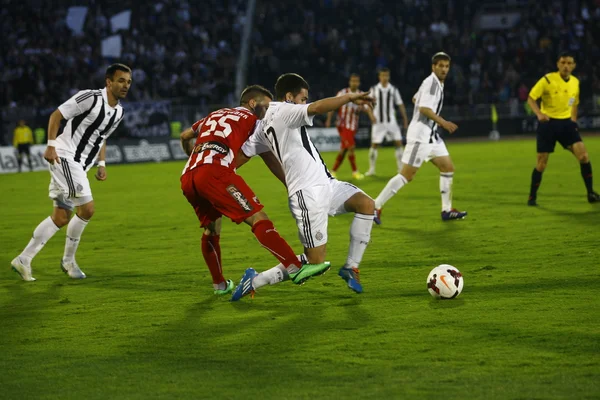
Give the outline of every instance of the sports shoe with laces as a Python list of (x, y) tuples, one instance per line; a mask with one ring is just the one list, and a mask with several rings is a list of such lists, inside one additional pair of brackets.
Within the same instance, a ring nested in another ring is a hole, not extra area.
[(354, 267), (350, 268), (346, 268), (346, 265), (340, 269), (338, 274), (341, 278), (345, 280), (347, 284), (350, 289), (357, 293), (362, 293), (363, 289), (360, 280), (360, 272), (358, 268)]
[(232, 296), (230, 301), (237, 301), (246, 296), (250, 294), (253, 299), (255, 291), (254, 289), (253, 280), (259, 274), (252, 268), (248, 268), (245, 272), (240, 281), (240, 282), (233, 292)]
[(13, 270), (19, 274), (24, 281), (37, 281), (32, 275), (32, 271), (31, 266), (23, 262), (19, 256), (18, 256), (10, 262)]
[(295, 273), (289, 274), (292, 282), (298, 285), (301, 285), (311, 277), (321, 275), (328, 271), (330, 267), (330, 262), (326, 262), (318, 264), (303, 264), (301, 268)]
[(365, 176), (361, 173), (358, 171), (354, 172), (352, 174), (353, 179), (358, 180), (363, 180)]
[(467, 215), (467, 211), (463, 212), (459, 211), (458, 210), (453, 208), (449, 211), (442, 211), (441, 213), (441, 217), (443, 221), (462, 219), (464, 219)]
[(84, 279), (86, 278), (86, 274), (79, 268), (78, 264), (74, 261), (67, 262), (61, 261), (61, 268), (64, 273), (68, 274), (70, 278), (75, 279)]
[(230, 293), (234, 290), (235, 286), (234, 282), (231, 280), (226, 280), (226, 288), (222, 290), (220, 289), (218, 289), (214, 290), (214, 294), (217, 295), (226, 295)]
[(593, 203), (600, 202), (600, 196), (598, 193), (591, 191), (593, 192), (588, 193), (588, 201), (589, 203)]
[(382, 209), (376, 209), (375, 212), (374, 217), (374, 221), (377, 225), (381, 225), (382, 221), (381, 219)]

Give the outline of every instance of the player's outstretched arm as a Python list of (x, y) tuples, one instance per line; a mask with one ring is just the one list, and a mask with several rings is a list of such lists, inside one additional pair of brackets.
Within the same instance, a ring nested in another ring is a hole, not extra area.
[(55, 142), (60, 125), (61, 122), (64, 118), (60, 110), (56, 109), (50, 116), (48, 126), (48, 144), (44, 154), (44, 159), (50, 163), (50, 164), (54, 164), (54, 162), (60, 163), (60, 160), (56, 152), (55, 147)]
[(425, 107), (419, 107), (419, 112), (423, 115), (436, 123), (440, 126), (445, 129), (450, 133), (454, 133), (458, 129), (457, 125), (451, 122), (447, 121), (443, 118), (435, 113), (431, 108)]
[(309, 104), (307, 111), (308, 115), (324, 114), (325, 113), (336, 110), (342, 106), (350, 102), (354, 102), (358, 104), (364, 104), (371, 105), (375, 100), (371, 97), (370, 97), (368, 92), (359, 92), (357, 93), (349, 93), (342, 96), (331, 97), (319, 100)]

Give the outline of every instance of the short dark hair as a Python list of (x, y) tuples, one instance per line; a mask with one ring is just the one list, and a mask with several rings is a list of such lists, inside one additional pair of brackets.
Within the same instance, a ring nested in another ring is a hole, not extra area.
[(113, 80), (115, 72), (117, 71), (121, 71), (126, 72), (130, 74), (132, 73), (131, 68), (126, 65), (120, 63), (116, 63), (111, 65), (107, 68), (105, 75), (105, 78), (112, 80)]
[(433, 55), (431, 62), (432, 60), (432, 65), (436, 65), (439, 61), (446, 61), (450, 62), (451, 60), (451, 58), (447, 53), (443, 52), (439, 52)]
[(383, 67), (379, 69), (377, 74), (378, 74), (379, 77), (379, 74), (384, 73), (389, 73), (390, 71), (390, 69), (386, 67)]
[(284, 100), (287, 93), (292, 93), (293, 97), (299, 94), (303, 88), (304, 89), (309, 90), (309, 86), (305, 79), (299, 75), (294, 73), (287, 73), (280, 76), (277, 80), (275, 85), (275, 89), (277, 100)]
[(360, 78), (360, 75), (357, 73), (351, 73), (349, 77), (350, 78), (351, 78), (355, 77)]
[(242, 92), (240, 96), (240, 105), (247, 104), (251, 99), (255, 99), (261, 96), (266, 96), (272, 100), (274, 98), (272, 94), (269, 90), (262, 86), (258, 85), (252, 85), (246, 87)]
[(574, 62), (575, 61), (575, 57), (574, 57), (573, 53), (572, 53), (568, 51), (564, 51), (560, 53), (557, 60), (558, 61), (562, 58), (569, 58), (567, 57), (573, 58)]

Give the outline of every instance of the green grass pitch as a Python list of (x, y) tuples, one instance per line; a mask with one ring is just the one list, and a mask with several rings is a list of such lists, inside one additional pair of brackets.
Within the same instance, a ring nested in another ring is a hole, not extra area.
[[(600, 397), (600, 303), (595, 284), (600, 277), (599, 237), (600, 205), (588, 205), (578, 165), (571, 155), (559, 149), (551, 158), (538, 196), (539, 208), (525, 206), (535, 154), (533, 140), (501, 142), (448, 143), (456, 166), (454, 204), (470, 213), (466, 220), (441, 223), (437, 170), (429, 164), (384, 208), (383, 226), (373, 228), (372, 241), (361, 266), (364, 294), (354, 295), (335, 273), (345, 260), (351, 214), (330, 219), (328, 259), (332, 260), (332, 271), (298, 288), (289, 282), (259, 291), (256, 297), (233, 304), (212, 294), (211, 280), (200, 253), (198, 222), (178, 187), (182, 163), (109, 166), (107, 182), (92, 181), (97, 212), (83, 235), (77, 258), (88, 279), (72, 282), (58, 268), (64, 244), (64, 229), (55, 236), (33, 262), (35, 283), (22, 282), (10, 269), (10, 260), (25, 246), (35, 226), (50, 213), (51, 204), (47, 197), (48, 173), (0, 176), (1, 187), (0, 332), (0, 399), (118, 399), (178, 398), (335, 399), (347, 398), (484, 399), (596, 399)], [(274, 265), (274, 259), (258, 245), (247, 226), (224, 221), (222, 239), (225, 276), (238, 281), (247, 266), (262, 270)], [(300, 252), (300, 247), (283, 188), (257, 159), (240, 170), (260, 198), (281, 234)], [(459, 299), (435, 302), (424, 287), (430, 269), (441, 263), (455, 264), (465, 276), (465, 288)], [(380, 152), (377, 176), (357, 183), (374, 198), (395, 171), (393, 152), (389, 147)], [(587, 138), (586, 142), (599, 177), (600, 138)], [(358, 152), (359, 168), (366, 171), (367, 151)], [(347, 161), (339, 171), (340, 180), (351, 178)], [(323, 157), (331, 165), (336, 154), (330, 152)]]

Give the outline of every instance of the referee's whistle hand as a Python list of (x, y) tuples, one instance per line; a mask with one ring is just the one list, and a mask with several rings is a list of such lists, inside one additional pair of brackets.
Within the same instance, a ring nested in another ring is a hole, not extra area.
[(55, 161), (59, 164), (60, 164), (60, 159), (57, 154), (55, 148), (52, 146), (48, 146), (45, 151), (44, 155), (44, 159), (48, 162), (53, 165)]

